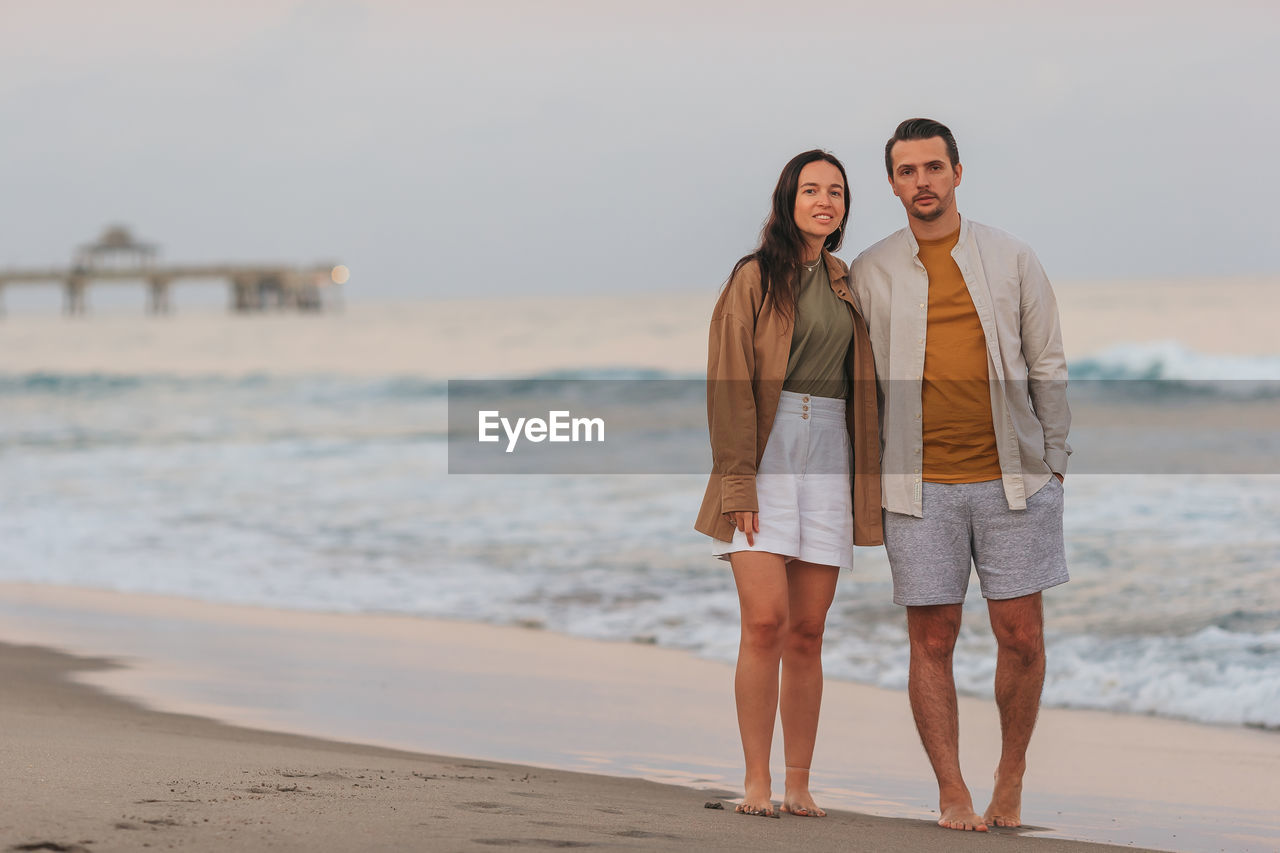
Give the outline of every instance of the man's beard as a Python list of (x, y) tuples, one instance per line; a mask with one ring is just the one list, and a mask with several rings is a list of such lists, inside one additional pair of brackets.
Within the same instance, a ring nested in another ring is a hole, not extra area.
[(949, 209), (950, 205), (935, 197), (938, 202), (938, 204), (933, 211), (927, 213), (920, 211), (913, 201), (913, 203), (910, 211), (912, 216), (923, 222), (932, 222), (943, 216)]

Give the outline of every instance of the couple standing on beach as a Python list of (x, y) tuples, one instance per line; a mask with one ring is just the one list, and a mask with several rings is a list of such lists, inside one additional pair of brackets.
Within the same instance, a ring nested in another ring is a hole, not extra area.
[[(940, 826), (967, 831), (1019, 825), (1026, 752), (1037, 714), (1045, 669), (1041, 592), (1068, 580), (1062, 531), (1063, 481), (1069, 452), (1066, 372), (1056, 300), (1032, 249), (1007, 233), (960, 217), (954, 200), (963, 172), (953, 134), (936, 120), (902, 121), (884, 149), (890, 186), (907, 211), (908, 226), (867, 249), (848, 267), (837, 257), (848, 216), (848, 183), (842, 164), (818, 149), (797, 155), (782, 170), (758, 249), (738, 262), (712, 314), (707, 403), (714, 466), (696, 527), (716, 540), (713, 553), (730, 562), (739, 595), (742, 631), (735, 683), (737, 714), (746, 762), (744, 814), (774, 815), (769, 760), (775, 719), (781, 711), (786, 771), (781, 810), (799, 816), (823, 816), (808, 788), (822, 692), (821, 644), (840, 568), (852, 565), (852, 545), (886, 545), (897, 603), (906, 607), (910, 652), (909, 699), (919, 734), (938, 781)], [(998, 649), (994, 689), (1003, 734), (992, 799), (983, 814), (976, 811), (959, 765), (957, 700), (951, 663), (972, 563), (976, 567)]]

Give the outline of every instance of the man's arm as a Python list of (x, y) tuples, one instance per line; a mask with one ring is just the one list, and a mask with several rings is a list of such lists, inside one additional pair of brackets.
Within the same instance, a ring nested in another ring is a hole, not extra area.
[(1056, 299), (1046, 273), (1034, 253), (1028, 248), (1019, 255), (1019, 271), (1021, 275), (1021, 330), (1022, 352), (1027, 366), (1028, 390), (1035, 413), (1042, 426), (1044, 437), (1044, 461), (1059, 478), (1065, 476), (1071, 448), (1067, 442), (1071, 416), (1067, 401), (1067, 368)]

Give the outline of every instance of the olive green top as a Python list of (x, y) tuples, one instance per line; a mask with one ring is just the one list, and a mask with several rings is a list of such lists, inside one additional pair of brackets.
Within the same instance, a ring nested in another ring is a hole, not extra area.
[(854, 330), (850, 309), (832, 290), (826, 264), (821, 262), (811, 271), (801, 266), (797, 295), (795, 321), (783, 390), (820, 397), (846, 398), (847, 393), (845, 362)]

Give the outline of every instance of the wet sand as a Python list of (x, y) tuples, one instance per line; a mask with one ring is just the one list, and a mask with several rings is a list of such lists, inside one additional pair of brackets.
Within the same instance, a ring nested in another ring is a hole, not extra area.
[(6, 850), (59, 850), (82, 853), (153, 848), (183, 850), (347, 850), (360, 849), (475, 850), (549, 848), (651, 850), (769, 850), (792, 844), (811, 850), (924, 850), (1101, 849), (1052, 840), (1020, 841), (1015, 834), (990, 839), (954, 838), (926, 823), (837, 812), (825, 820), (761, 820), (703, 807), (721, 801), (716, 793), (645, 781), (405, 752), (234, 727), (197, 717), (150, 711), (70, 680), (76, 672), (109, 670), (111, 662), (75, 657), (40, 647), (0, 645), (0, 676), (6, 688), (0, 708), (4, 761), (0, 768), (0, 841)]
[(338, 851), (382, 849), (445, 851), (544, 848), (650, 850), (776, 850), (781, 844), (814, 851), (861, 849), (896, 851), (1033, 849), (1048, 852), (1083, 849), (1075, 843), (1041, 839), (1029, 843), (1008, 832), (997, 838), (955, 838), (928, 823), (835, 812), (826, 820), (748, 818), (704, 806), (724, 803), (722, 792), (486, 761), (426, 755), (234, 727), (199, 717), (150, 711), (71, 680), (73, 673), (111, 669), (110, 661), (75, 657), (40, 647), (0, 644), (0, 677), (5, 685), (0, 727), (4, 731), (0, 794), (0, 838), (5, 850), (112, 851), (151, 848), (196, 851), (257, 850)]
[[(821, 804), (841, 811), (826, 821), (746, 818), (730, 812), (741, 770), (732, 713), (731, 667), (664, 648), (576, 639), (533, 630), (382, 616), (297, 613), (58, 587), (0, 583), (0, 640), (34, 645), (4, 650), (0, 730), (5, 731), (0, 838), (5, 848), (48, 841), (96, 850), (139, 849), (141, 840), (176, 849), (351, 849), (353, 845), (433, 850), (477, 850), (500, 846), (607, 846), (628, 849), (848, 849), (853, 837), (875, 850), (951, 850), (982, 842), (1012, 849), (1067, 850), (1054, 839), (1084, 839), (1166, 850), (1272, 850), (1280, 846), (1280, 821), (1273, 809), (1280, 739), (1271, 733), (1093, 712), (1046, 710), (1033, 742), (1024, 817), (1034, 828), (977, 839), (938, 829), (928, 771), (903, 694), (840, 682), (828, 683), (814, 784)], [(997, 719), (989, 702), (963, 699), (962, 756), (977, 802), (989, 794), (989, 773), (998, 749)], [(706, 801), (727, 802), (728, 810), (703, 809)]]

